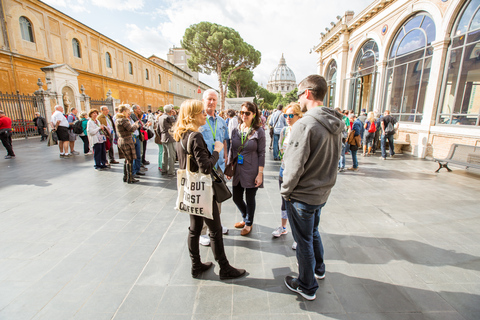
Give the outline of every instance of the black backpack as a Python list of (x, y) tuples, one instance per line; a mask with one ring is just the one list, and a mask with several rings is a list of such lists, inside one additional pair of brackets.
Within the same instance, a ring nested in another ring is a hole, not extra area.
[(81, 120), (77, 120), (73, 125), (73, 133), (77, 134), (81, 134), (83, 133), (83, 129), (82, 122)]

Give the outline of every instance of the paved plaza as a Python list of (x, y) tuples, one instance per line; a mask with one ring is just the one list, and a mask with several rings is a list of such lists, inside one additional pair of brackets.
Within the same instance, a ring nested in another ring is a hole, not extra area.
[[(325, 248), (327, 277), (320, 282), (316, 301), (307, 301), (287, 289), (283, 282), (285, 275), (297, 275), (295, 251), (290, 248), (293, 241), (291, 233), (274, 240), (270, 233), (280, 225), (280, 197), (278, 189), (278, 163), (268, 152), (265, 171), (265, 187), (257, 193), (257, 209), (252, 233), (244, 238), (232, 227), (241, 217), (231, 199), (222, 205), (222, 224), (231, 230), (224, 236), (227, 256), (233, 266), (248, 270), (247, 277), (232, 281), (220, 281), (218, 263), (197, 280), (191, 277), (187, 241), (188, 215), (173, 210), (176, 198), (176, 180), (161, 176), (157, 168), (157, 146), (150, 140), (146, 158), (152, 163), (146, 176), (133, 186), (122, 182), (122, 165), (113, 165), (109, 171), (94, 171), (92, 156), (79, 155), (68, 159), (59, 159), (58, 147), (48, 147), (37, 139), (13, 141), (17, 159), (0, 161), (0, 320), (35, 319), (141, 320), (146, 319), (301, 319), (402, 320), (439, 319), (443, 320), (480, 319), (480, 172), (456, 167), (450, 174), (444, 169), (436, 175), (437, 163), (402, 155), (382, 161), (379, 156), (359, 157), (359, 171), (341, 173), (321, 216), (320, 230)], [(203, 261), (214, 261), (210, 248), (201, 247)], [(82, 150), (81, 140), (77, 140), (76, 149)], [(347, 155), (347, 167), (352, 159)]]

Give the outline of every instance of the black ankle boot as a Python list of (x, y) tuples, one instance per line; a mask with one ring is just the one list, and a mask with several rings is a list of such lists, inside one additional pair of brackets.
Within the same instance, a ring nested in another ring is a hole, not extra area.
[(131, 164), (127, 164), (128, 172), (127, 170), (128, 178), (128, 184), (132, 184), (138, 182), (139, 182), (139, 180), (134, 178), (133, 171), (133, 165)]
[(200, 263), (200, 265), (192, 266), (191, 273), (193, 278), (198, 278), (201, 274), (213, 266), (212, 262), (208, 262), (206, 263)]
[(123, 177), (123, 181), (126, 182), (127, 182), (128, 178), (127, 169), (128, 171), (127, 165), (128, 164), (124, 163), (124, 170), (123, 174), (124, 173)]
[(229, 265), (220, 269), (220, 279), (223, 280), (235, 279), (243, 276), (244, 274), (245, 276), (246, 270), (244, 269), (237, 269)]

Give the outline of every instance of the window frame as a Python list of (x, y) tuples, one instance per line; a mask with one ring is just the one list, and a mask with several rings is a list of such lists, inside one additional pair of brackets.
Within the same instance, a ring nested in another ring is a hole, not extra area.
[(111, 55), (107, 50), (105, 54), (106, 67), (110, 69), (112, 69), (112, 60)]
[(72, 43), (73, 53), (74, 57), (82, 59), (81, 48), (80, 41), (76, 38), (72, 38)]
[[(33, 43), (35, 43), (34, 31), (33, 24), (30, 19), (24, 16), (20, 16), (19, 21), (19, 23), (21, 35), (22, 40), (27, 41)], [(26, 37), (30, 38), (28, 39), (24, 38)]]

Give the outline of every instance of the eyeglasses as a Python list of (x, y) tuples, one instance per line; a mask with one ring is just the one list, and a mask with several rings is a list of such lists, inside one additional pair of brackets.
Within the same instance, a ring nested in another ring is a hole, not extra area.
[(253, 113), (249, 111), (240, 111), (240, 114), (243, 115), (247, 116), (247, 117), (251, 115)]
[(313, 88), (307, 88), (303, 89), (304, 90), (298, 92), (297, 95), (297, 99), (299, 99), (301, 95), (302, 96), (306, 91), (307, 90), (313, 90)]
[(284, 118), (288, 119), (287, 118), (293, 119), (295, 115), (296, 114), (284, 114)]

